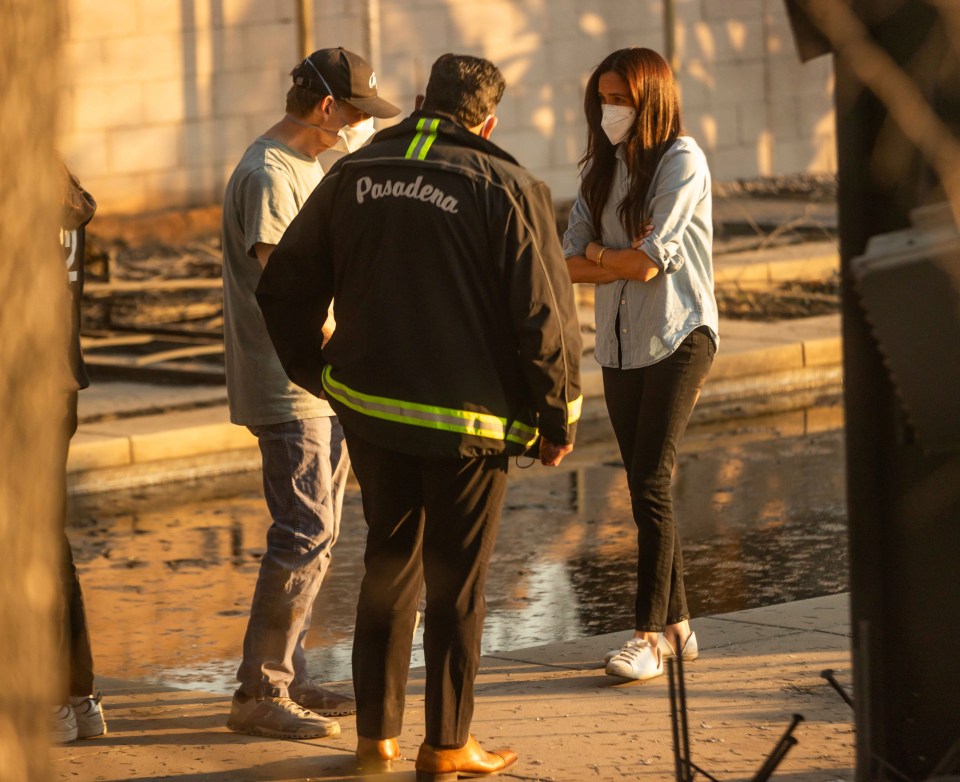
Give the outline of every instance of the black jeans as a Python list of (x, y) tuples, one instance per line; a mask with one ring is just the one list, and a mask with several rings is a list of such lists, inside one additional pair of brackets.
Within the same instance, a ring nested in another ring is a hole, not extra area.
[(689, 619), (684, 586), (681, 542), (673, 512), (671, 485), (677, 449), (712, 363), (715, 347), (706, 330), (701, 327), (687, 337), (673, 354), (651, 366), (626, 370), (603, 367), (605, 401), (626, 470), (634, 519), (638, 529), (637, 591), (635, 606), (635, 630), (662, 633), (664, 626)]
[(357, 700), (357, 734), (374, 740), (400, 736), (415, 617), (422, 584), (426, 583), (426, 608), (424, 622), (426, 744), (444, 748), (461, 747), (468, 739), (474, 704), (474, 682), (479, 665), (482, 630), (486, 609), (484, 590), (490, 556), (495, 542), (506, 486), (508, 460), (506, 456), (463, 459), (420, 457), (389, 451), (344, 431), (361, 494), (368, 533), (364, 558), (365, 572), (359, 595), (353, 653), (353, 681)]
[[(82, 592), (66, 530), (67, 509), (66, 504), (66, 492), (63, 497), (61, 552), (61, 618), (58, 629), (57, 648), (62, 673), (64, 677), (62, 682), (61, 703), (66, 703), (67, 696), (85, 696), (93, 693), (94, 674), (91, 650), (87, 627)], [(65, 477), (69, 442), (77, 428), (77, 392), (66, 395), (64, 414), (61, 425), (60, 462)]]

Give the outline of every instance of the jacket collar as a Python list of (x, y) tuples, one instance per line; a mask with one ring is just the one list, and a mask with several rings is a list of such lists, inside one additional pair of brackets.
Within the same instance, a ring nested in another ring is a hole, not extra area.
[(473, 149), (507, 161), (515, 165), (519, 165), (515, 158), (495, 144), (470, 131), (451, 115), (445, 113), (432, 111), (416, 111), (400, 123), (378, 132), (371, 142), (371, 146), (378, 142), (405, 136), (410, 136), (418, 132), (417, 124), (423, 119), (431, 120), (436, 119), (440, 120), (437, 130), (437, 135), (452, 144)]

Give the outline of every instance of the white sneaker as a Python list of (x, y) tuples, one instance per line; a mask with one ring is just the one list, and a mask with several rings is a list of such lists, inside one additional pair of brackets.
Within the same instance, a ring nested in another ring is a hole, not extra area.
[(82, 739), (90, 738), (106, 734), (107, 729), (101, 705), (102, 696), (100, 692), (88, 696), (70, 697), (68, 703), (75, 714), (77, 726), (77, 738)]
[(78, 737), (78, 728), (76, 715), (69, 703), (61, 706), (53, 707), (52, 714), (52, 742), (59, 744), (66, 744), (75, 741)]
[[(686, 662), (696, 660), (699, 655), (699, 651), (698, 644), (695, 632), (691, 632), (681, 650), (681, 659)], [(674, 649), (666, 639), (663, 633), (658, 636), (658, 647), (660, 648), (663, 659), (667, 660), (676, 656)], [(614, 657), (622, 650), (618, 648), (608, 651), (604, 657), (604, 664), (608, 663)]]
[(606, 663), (605, 672), (609, 675), (636, 680), (646, 680), (663, 674), (663, 660), (660, 648), (651, 646), (647, 641), (639, 638), (634, 638), (627, 641), (616, 654)]
[[(696, 660), (699, 655), (699, 651), (698, 644), (695, 632), (691, 631), (680, 651), (681, 659), (685, 662)], [(664, 659), (669, 659), (675, 657), (676, 653), (672, 646), (666, 639), (664, 635), (660, 634), (658, 638), (658, 645)]]

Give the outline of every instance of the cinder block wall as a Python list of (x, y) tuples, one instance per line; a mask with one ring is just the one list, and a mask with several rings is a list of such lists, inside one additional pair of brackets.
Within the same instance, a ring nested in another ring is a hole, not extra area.
[[(67, 160), (99, 201), (102, 213), (137, 213), (218, 203), (228, 174), (248, 143), (281, 117), (290, 68), (298, 61), (295, 0), (68, 0), (59, 144)], [(636, 44), (664, 51), (663, 0), (314, 0), (313, 34), (315, 47), (342, 45), (374, 59), (382, 94), (408, 111), (426, 82), (431, 62), (446, 50), (487, 56), (501, 67), (509, 85), (494, 139), (548, 182), (558, 199), (571, 197), (576, 191), (576, 163), (583, 149), (582, 88), (592, 67), (613, 49)], [(675, 0), (678, 50), (686, 127), (708, 151), (715, 180), (835, 170), (830, 58), (799, 65), (782, 0)]]

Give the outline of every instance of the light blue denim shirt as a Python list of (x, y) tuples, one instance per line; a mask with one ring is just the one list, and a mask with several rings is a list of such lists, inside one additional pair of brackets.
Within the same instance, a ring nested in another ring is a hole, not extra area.
[[(714, 344), (718, 346), (718, 314), (714, 291), (712, 256), (712, 207), (710, 174), (705, 155), (692, 137), (681, 136), (664, 155), (655, 172), (647, 198), (653, 228), (640, 247), (660, 268), (660, 273), (648, 282), (620, 280), (595, 286), (596, 339), (595, 357), (602, 366), (627, 369), (649, 366), (672, 354), (686, 337), (699, 326), (707, 326)], [(611, 193), (602, 216), (603, 244), (612, 249), (631, 247), (632, 242), (617, 216), (617, 206), (627, 193), (629, 181), (622, 145), (617, 148), (617, 165)], [(572, 208), (563, 242), (564, 256), (584, 255), (588, 243), (599, 238), (581, 194)]]

